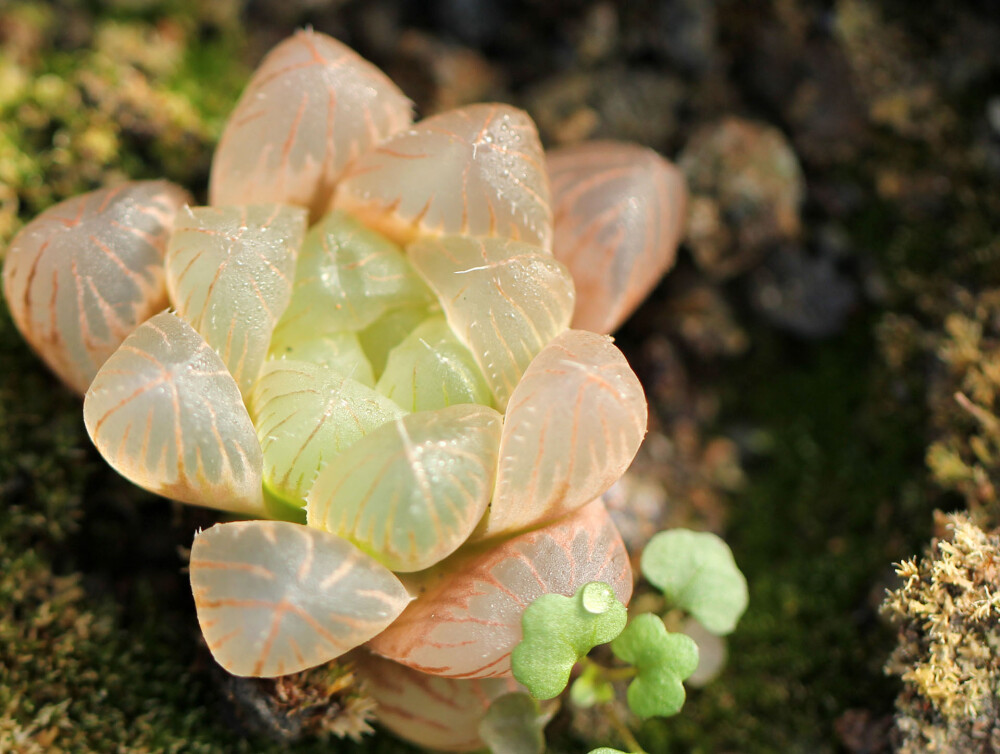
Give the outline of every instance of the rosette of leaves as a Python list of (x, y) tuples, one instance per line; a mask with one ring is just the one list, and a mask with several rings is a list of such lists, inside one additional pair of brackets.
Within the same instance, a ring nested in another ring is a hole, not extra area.
[[(198, 532), (191, 550), (190, 577), (201, 628), (215, 660), (234, 675), (273, 677), (317, 666), (364, 644), (383, 658), (364, 662), (385, 724), (418, 743), (454, 751), (480, 747), (477, 725), (491, 698), (511, 692), (510, 654), (521, 638), (521, 613), (542, 593), (573, 594), (587, 582), (604, 581), (625, 604), (633, 587), (627, 552), (599, 498), (627, 469), (645, 433), (646, 403), (639, 382), (607, 334), (632, 310), (673, 260), (686, 193), (677, 170), (649, 150), (609, 142), (545, 156), (528, 115), (501, 104), (475, 105), (413, 122), (410, 102), (380, 71), (333, 38), (304, 30), (274, 48), (256, 71), (226, 127), (213, 161), (209, 207), (192, 207), (183, 189), (161, 181), (128, 183), (71, 199), (43, 213), (12, 241), (4, 268), (5, 293), (18, 328), (59, 377), (84, 396), (84, 422), (99, 452), (124, 476), (154, 493), (246, 517)], [(461, 704), (428, 704), (428, 698), (461, 700)], [(393, 725), (418, 716), (428, 724)]]

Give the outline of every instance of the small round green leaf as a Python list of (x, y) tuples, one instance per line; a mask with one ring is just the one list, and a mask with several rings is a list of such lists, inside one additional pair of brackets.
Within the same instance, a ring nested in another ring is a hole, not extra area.
[(602, 582), (591, 582), (584, 585), (571, 597), (554, 594), (544, 594), (531, 603), (522, 614), (523, 639), (512, 652), (511, 665), (514, 676), (536, 699), (550, 699), (560, 694), (567, 684), (572, 667), (595, 646), (609, 642), (621, 633), (627, 621), (627, 609), (617, 599), (610, 586)]
[(608, 681), (604, 679), (598, 666), (589, 663), (584, 669), (580, 676), (573, 682), (570, 688), (570, 699), (575, 706), (582, 708), (587, 708), (611, 701), (614, 697), (614, 688)]
[(670, 604), (685, 610), (698, 620), (711, 633), (722, 636), (732, 632), (747, 606), (748, 600), (747, 581), (736, 564), (731, 551), (722, 539), (710, 533), (676, 529), (658, 533), (650, 540), (641, 557), (641, 569), (644, 577), (663, 592)]
[(479, 736), (487, 745), (491, 754), (544, 754), (545, 748), (544, 727), (551, 716), (542, 712), (537, 701), (525, 693), (515, 692), (497, 698), (491, 704), (479, 725)]
[(682, 682), (694, 672), (698, 663), (698, 652), (696, 643), (686, 635), (667, 632), (661, 619), (650, 613), (644, 613), (635, 618), (623, 632), (611, 644), (612, 651), (620, 659), (635, 666), (638, 674), (628, 687), (627, 698), (630, 709), (642, 719), (657, 716), (670, 716), (679, 712), (685, 700), (685, 692)]

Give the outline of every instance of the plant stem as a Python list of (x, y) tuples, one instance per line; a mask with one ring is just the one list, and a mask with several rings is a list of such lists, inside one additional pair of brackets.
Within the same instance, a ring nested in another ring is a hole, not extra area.
[(631, 730), (623, 720), (614, 704), (607, 704), (607, 713), (613, 728), (614, 728), (632, 754), (647, 754), (633, 734)]

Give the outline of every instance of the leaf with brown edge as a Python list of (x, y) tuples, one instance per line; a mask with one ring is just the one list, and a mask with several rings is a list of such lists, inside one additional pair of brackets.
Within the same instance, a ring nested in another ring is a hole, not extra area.
[(308, 523), (343, 536), (395, 572), (411, 572), (426, 569), (453, 553), (470, 535), (485, 511), (492, 494), (503, 416), (489, 407), (469, 403), (406, 415), (375, 429), (331, 462), (319, 474), (308, 494)]
[(554, 338), (531, 363), (511, 396), (505, 419), (496, 489), (486, 523), (480, 535), (486, 537), (517, 530), (562, 516), (604, 493), (619, 479), (631, 463), (646, 432), (647, 406), (642, 386), (626, 360), (609, 336), (571, 329)]
[(199, 623), (213, 657), (226, 671), (239, 676), (270, 677), (297, 672), (332, 660), (377, 634), (403, 610), (410, 598), (398, 578), (344, 540), (326, 532), (291, 523), (275, 521), (248, 521), (216, 525), (196, 535), (191, 551), (190, 576)]
[(573, 283), (566, 268), (537, 246), (507, 239), (449, 236), (419, 241), (406, 249), (414, 266), (439, 297), (449, 324), (459, 339), (472, 352), (494, 396), (496, 406), (503, 412), (510, 395), (530, 362), (549, 341), (567, 328), (572, 314), (574, 299)]
[(179, 315), (191, 324), (220, 355), (243, 393), (247, 395), (264, 362), (275, 325), (290, 300), (297, 252), (305, 234), (307, 213), (301, 208), (271, 204), (241, 206), (187, 208), (178, 214), (174, 232), (167, 247), (166, 262), (168, 290)]
[(682, 172), (651, 149), (632, 144), (604, 141), (561, 147), (546, 154), (551, 183), (554, 224), (553, 254), (571, 270), (579, 296), (572, 327), (603, 333), (612, 332), (628, 317), (674, 263), (686, 216), (687, 190)]
[(134, 483), (150, 491), (182, 502), (255, 515), (263, 515), (261, 452), (255, 431), (236, 384), (217, 354), (196, 331), (171, 312), (163, 312), (144, 323), (130, 335), (100, 369), (84, 399), (84, 422), (93, 443), (113, 468)]
[(349, 166), (337, 190), (334, 206), (355, 215), (364, 223), (404, 245), (422, 236), (449, 234), (500, 237), (526, 241), (552, 251), (552, 219), (549, 201), (549, 188), (542, 149), (534, 123), (525, 112), (503, 104), (482, 104), (469, 106), (432, 116), (393, 136)]
[(210, 204), (217, 205), (269, 202), (298, 205), (310, 210), (312, 222), (319, 218), (328, 208), (335, 185), (347, 163), (411, 123), (412, 104), (378, 68), (332, 37), (308, 29), (300, 31), (274, 48), (258, 67), (227, 122), (213, 159), (210, 184)]
[(177, 211), (189, 199), (185, 190), (165, 181), (140, 181), (83, 194), (49, 208), (22, 229), (9, 245), (3, 272), (4, 294), (17, 328), (47, 364), (69, 386), (82, 395), (102, 364), (139, 324), (167, 305), (163, 268), (164, 251)]
[(354, 657), (354, 666), (368, 693), (377, 702), (376, 717), (379, 724), (405, 740), (432, 750), (464, 752), (482, 750), (485, 745), (479, 734), (479, 724), (494, 699), (522, 689), (512, 678), (458, 680), (429, 675), (360, 650)]
[(409, 588), (420, 595), (394, 623), (368, 644), (371, 650), (422, 672), (454, 678), (502, 677), (510, 674), (510, 653), (522, 638), (521, 617), (525, 608), (544, 593), (572, 595), (587, 582), (602, 581), (611, 586), (620, 602), (627, 604), (632, 592), (632, 575), (628, 555), (620, 536), (600, 499), (594, 501), (580, 510), (545, 527), (497, 543), (493, 547), (462, 550), (438, 566), (413, 578)]

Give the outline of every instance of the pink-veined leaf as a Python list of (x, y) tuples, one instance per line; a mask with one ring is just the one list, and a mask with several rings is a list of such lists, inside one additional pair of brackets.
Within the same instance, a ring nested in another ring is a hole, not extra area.
[(235, 382), (218, 355), (192, 327), (172, 313), (163, 312), (138, 327), (100, 369), (84, 400), (84, 420), (92, 441), (113, 468), (134, 483), (160, 495), (193, 504), (264, 516), (261, 473), (262, 457), (256, 434)]
[(493, 700), (506, 694), (519, 691), (523, 688), (511, 678), (497, 678), (462, 680), (429, 675), (363, 651), (358, 651), (353, 657), (356, 671), (367, 692), (377, 703), (376, 716), (378, 723), (410, 743), (433, 750), (462, 752), (482, 750), (485, 746), (479, 734), (479, 724)]
[(290, 300), (297, 252), (305, 234), (306, 212), (301, 208), (272, 204), (240, 206), (187, 208), (179, 213), (166, 255), (168, 290), (179, 315), (191, 324), (220, 355), (243, 393), (247, 395), (264, 362), (275, 325)]
[(274, 48), (257, 69), (228, 120), (213, 160), (210, 185), (210, 200), (213, 205), (273, 202), (310, 208), (312, 222), (327, 210), (335, 185), (347, 163), (411, 122), (411, 103), (379, 69), (334, 38), (309, 30), (300, 31)]
[(239, 676), (271, 677), (297, 672), (332, 660), (377, 634), (403, 610), (410, 598), (398, 578), (349, 543), (329, 533), (292, 523), (275, 521), (248, 521), (219, 524), (197, 534), (192, 547), (190, 565), (191, 583), (200, 626), (214, 658), (226, 671)]
[(396, 403), (358, 381), (321, 364), (286, 359), (267, 361), (251, 394), (251, 409), (263, 453), (264, 479), (272, 491), (294, 506), (304, 507), (306, 495), (323, 467), (369, 432), (405, 413)]
[(356, 216), (366, 224), (405, 245), (420, 236), (450, 234), (502, 237), (529, 242), (552, 251), (552, 218), (549, 201), (549, 189), (543, 153), (534, 123), (525, 112), (500, 103), (469, 106), (432, 116), (391, 137), (349, 166), (336, 192), (335, 206)]
[(498, 543), (490, 548), (461, 551), (436, 567), (414, 578), (409, 588), (420, 595), (389, 628), (369, 643), (369, 648), (386, 657), (426, 673), (457, 678), (501, 677), (510, 674), (510, 653), (522, 638), (521, 617), (524, 609), (541, 594), (554, 593), (570, 596), (589, 581), (603, 581), (611, 586), (620, 602), (627, 603), (632, 592), (632, 575), (627, 551), (601, 500), (596, 500), (569, 516), (543, 527)]
[(3, 272), (5, 296), (18, 329), (54, 372), (69, 386), (83, 395), (100, 366), (136, 327), (166, 305), (163, 265), (165, 247), (178, 209), (189, 199), (186, 191), (165, 181), (141, 181), (90, 192), (51, 207), (25, 226), (10, 244)]
[(406, 415), (367, 434), (322, 470), (308, 493), (308, 523), (344, 537), (395, 572), (411, 572), (426, 569), (450, 555), (469, 537), (485, 511), (492, 494), (503, 417), (490, 407), (470, 403)]
[(507, 239), (450, 236), (439, 239), (423, 239), (407, 249), (414, 266), (438, 296), (451, 328), (476, 359), (501, 411), (529, 363), (550, 340), (568, 327), (574, 304), (573, 283), (566, 268), (537, 246)]
[(631, 463), (646, 433), (647, 405), (642, 387), (626, 360), (608, 336), (572, 329), (553, 339), (531, 363), (510, 398), (505, 419), (496, 489), (482, 536), (487, 537), (516, 530), (557, 518), (601, 495), (619, 479)]
[(579, 293), (572, 326), (601, 333), (611, 333), (645, 298), (674, 261), (686, 214), (687, 191), (683, 173), (651, 149), (632, 144), (612, 142), (590, 142), (556, 149), (546, 155), (552, 188), (554, 223), (553, 254), (569, 268)]

